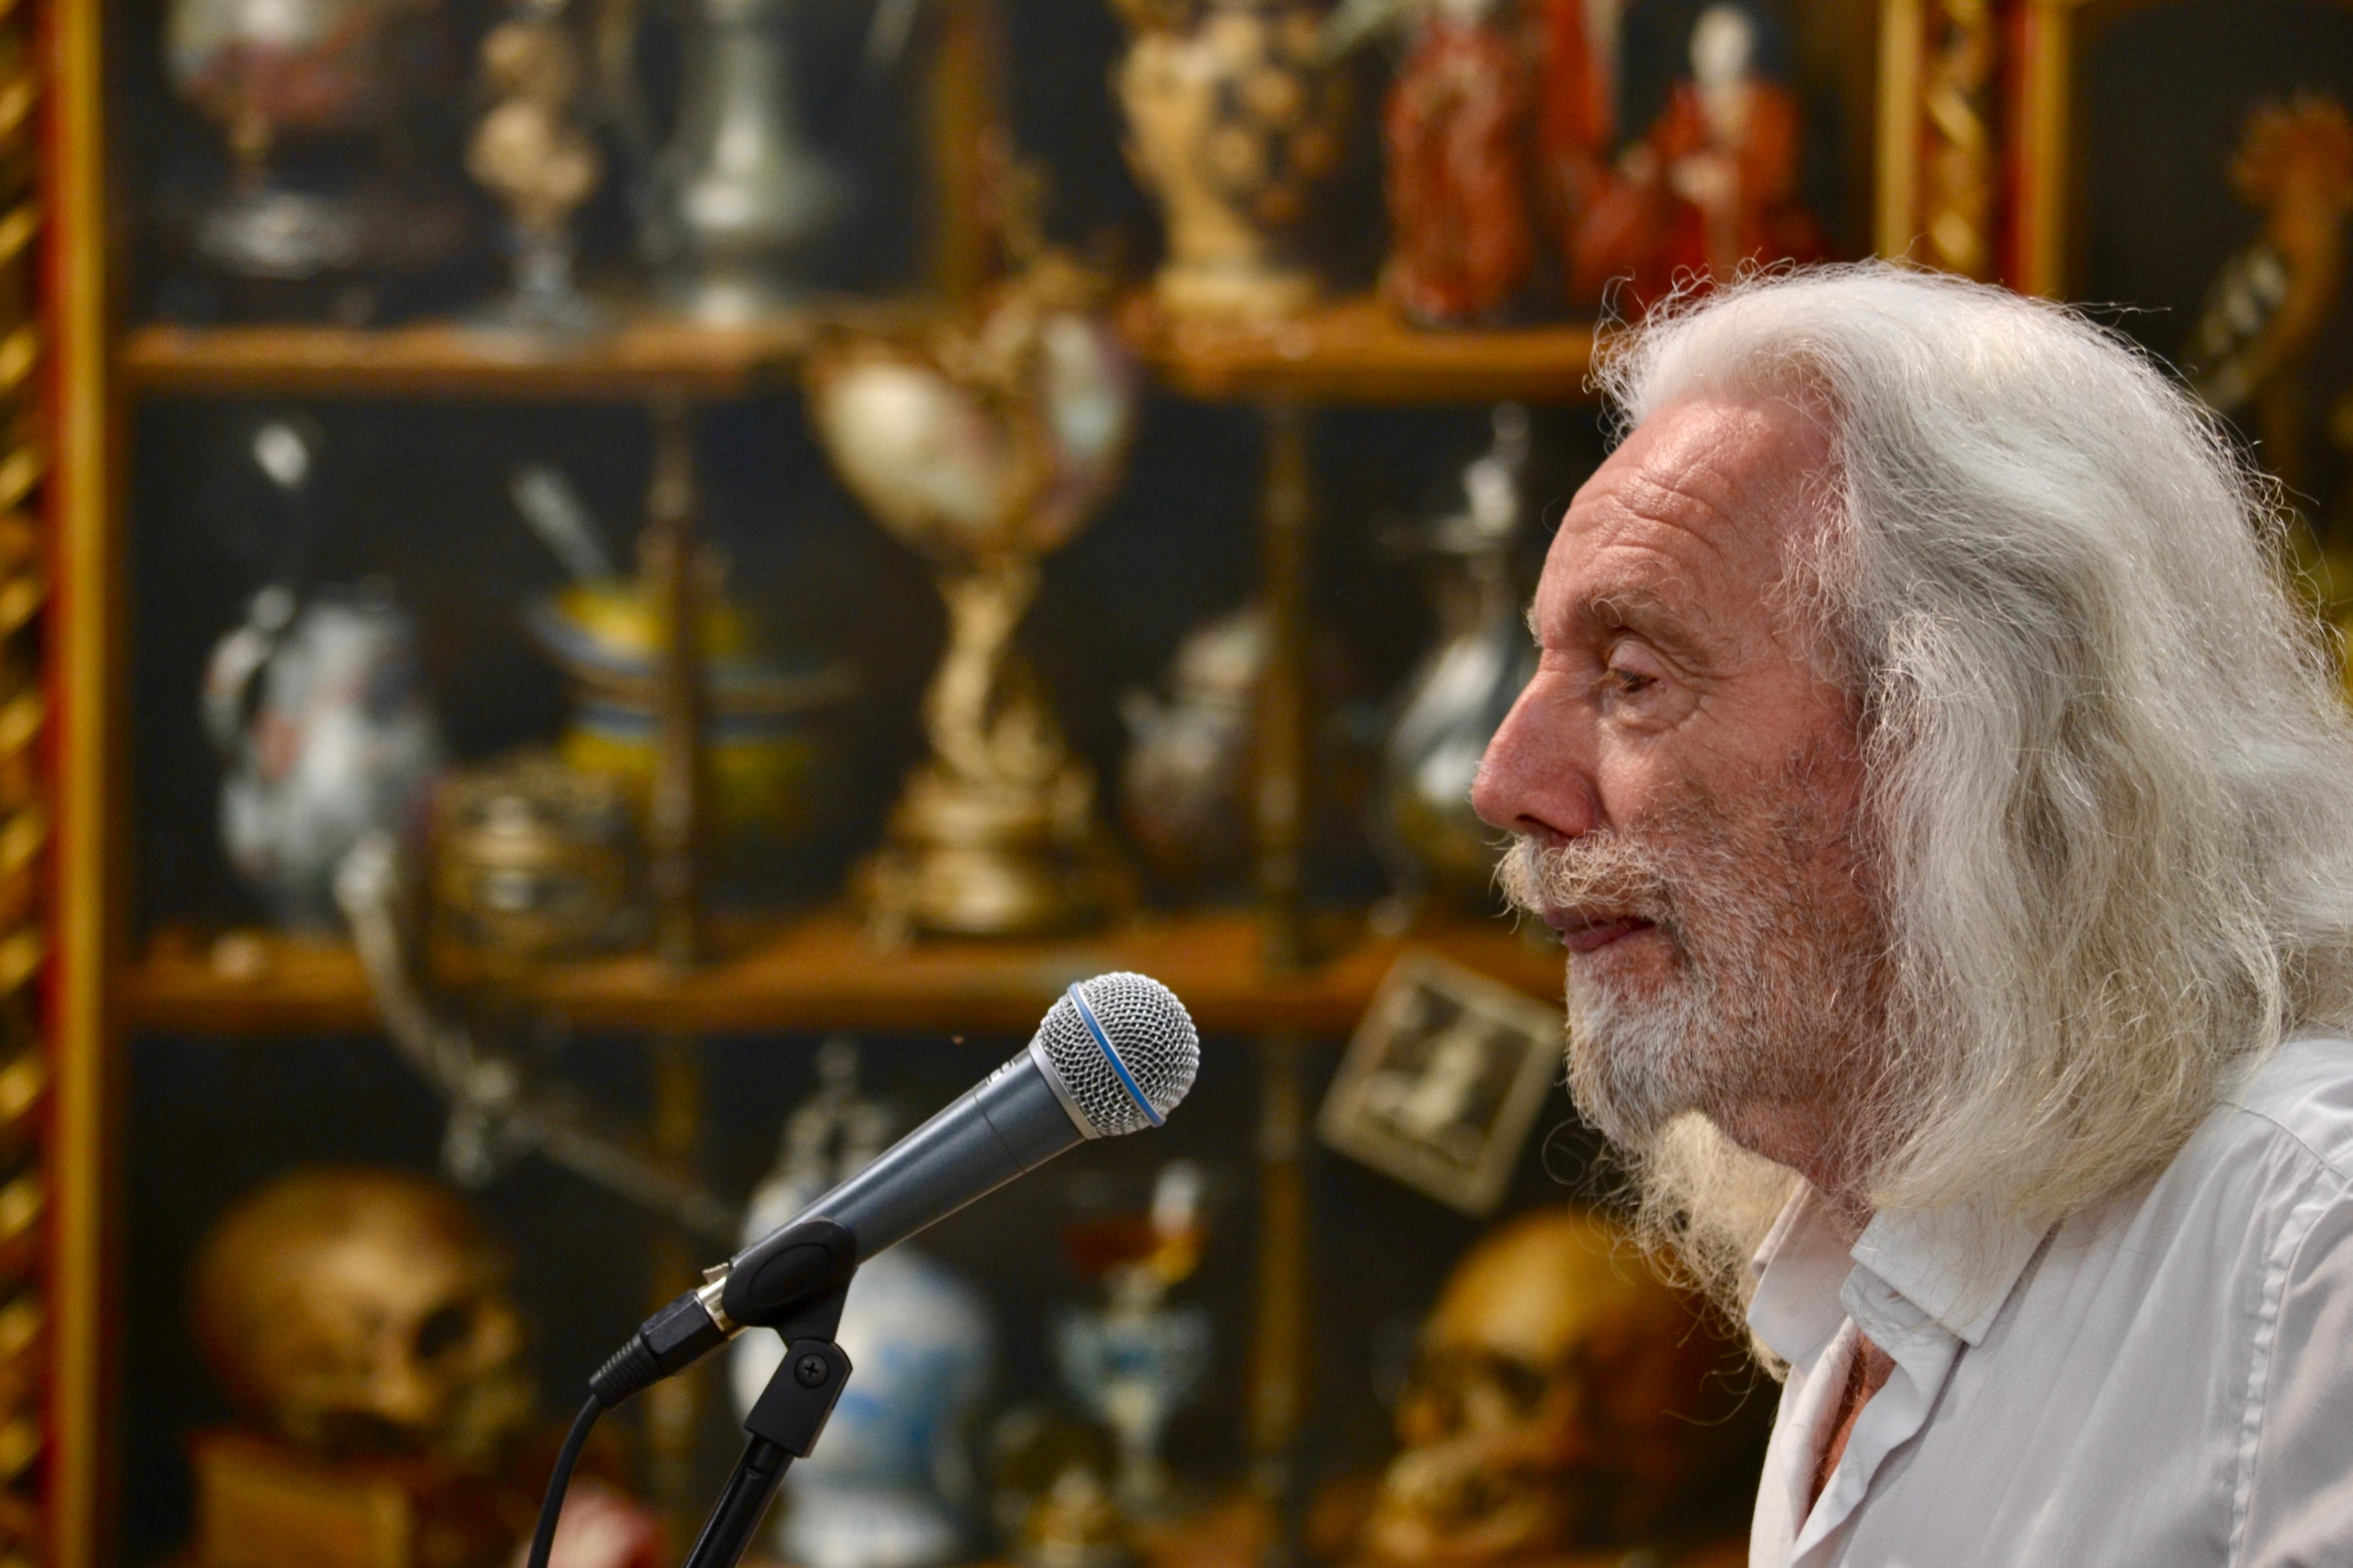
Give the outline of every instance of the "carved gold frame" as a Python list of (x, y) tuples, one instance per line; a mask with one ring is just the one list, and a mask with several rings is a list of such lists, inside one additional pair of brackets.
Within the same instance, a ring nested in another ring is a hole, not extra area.
[(1880, 255), (1910, 258), (1971, 277), (1990, 278), (1996, 269), (1999, 121), (1994, 89), (1999, 46), (1998, 18), (1991, 0), (1883, 0), (1880, 17), (1874, 240)]
[(56, 587), (41, 637), (44, 682), (50, 701), (44, 748), (57, 807), (41, 1023), (52, 1060), (47, 1163), (49, 1179), (44, 1496), (37, 1500), (47, 1538), (33, 1557), (57, 1568), (79, 1568), (108, 1560), (107, 1498), (111, 1478), (110, 1420), (115, 1303), (113, 1101), (118, 1081), (117, 1041), (109, 1002), (117, 941), (113, 821), (119, 802), (117, 611), (114, 607), (116, 398), (110, 374), (111, 298), (102, 116), (101, 0), (46, 0), (30, 7), (41, 103), (43, 239), (36, 300), (47, 333), (45, 386), (50, 457), (39, 507), (48, 570)]

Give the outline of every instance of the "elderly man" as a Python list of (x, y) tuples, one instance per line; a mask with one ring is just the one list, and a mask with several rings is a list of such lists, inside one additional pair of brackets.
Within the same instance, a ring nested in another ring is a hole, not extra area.
[(1504, 881), (1567, 944), (1570, 1082), (1579, 1106), (1631, 1164), (1649, 1231), (1746, 1317), (1761, 1356), (1787, 1376), (1752, 1525), (1752, 1565), (2353, 1564), (2353, 769), (2327, 650), (2283, 588), (2273, 498), (2162, 372), (2071, 313), (1968, 283), (1876, 266), (1768, 277), (1652, 321), (1612, 360), (1608, 388), (1631, 431), (1575, 499), (1554, 542), (1530, 617), (1542, 661), (1487, 754), (1473, 798), (1487, 821), (1515, 835)]

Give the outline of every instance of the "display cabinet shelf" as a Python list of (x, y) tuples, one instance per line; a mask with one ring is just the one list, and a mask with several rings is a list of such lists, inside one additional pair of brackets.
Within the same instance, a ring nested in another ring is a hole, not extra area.
[[(1060, 941), (923, 942), (898, 952), (873, 947), (848, 910), (828, 910), (778, 923), (718, 928), (713, 960), (682, 974), (643, 954), (548, 966), (518, 984), (529, 999), (588, 1029), (740, 1032), (849, 1028), (884, 1031), (1027, 1032), (1068, 984), (1107, 970), (1132, 969), (1154, 974), (1175, 989), (1205, 1031), (1292, 1031), (1331, 1038), (1353, 1029), (1397, 955), (1409, 945), (1433, 951), (1536, 996), (1557, 996), (1563, 973), (1557, 946), (1518, 934), (1504, 921), (1451, 922), (1393, 939), (1355, 929), (1329, 933), (1322, 961), (1294, 973), (1271, 973), (1261, 958), (1261, 924), (1245, 911), (1189, 912)], [(174, 930), (160, 935), (124, 977), (125, 1018), (134, 1028), (189, 1034), (275, 1036), (333, 1034), (375, 1028), (375, 1012), (355, 954), (343, 943), (241, 931), (206, 940)], [(464, 963), (442, 953), (440, 972), (453, 984), (473, 978)]]
[(1164, 386), (1183, 395), (1205, 401), (1284, 402), (1310, 406), (1389, 405), (1516, 401), (1559, 404), (1592, 401), (1588, 384), (1597, 338), (1591, 324), (1569, 322), (1482, 330), (1430, 331), (1411, 327), (1376, 296), (1340, 299), (1297, 317), (1259, 325), (1170, 319), (1140, 296), (1121, 313), (1124, 331)]
[(898, 326), (923, 319), (926, 308), (913, 301), (838, 299), (815, 305), (804, 314), (743, 327), (713, 328), (653, 316), (625, 319), (614, 331), (568, 343), (501, 336), (445, 320), (377, 329), (259, 324), (199, 328), (150, 325), (128, 331), (118, 351), (121, 377), (136, 392), (185, 396), (433, 397), (557, 401), (618, 400), (667, 394), (702, 399), (729, 399), (790, 384), (807, 351), (830, 325)]
[[(140, 327), (125, 334), (118, 353), (121, 374), (134, 392), (177, 396), (438, 397), (554, 401), (616, 400), (668, 393), (705, 399), (726, 399), (789, 385), (809, 347), (829, 326), (903, 327), (923, 321), (931, 308), (917, 300), (829, 300), (801, 315), (742, 328), (709, 328), (653, 316), (628, 320), (613, 332), (565, 347), (497, 336), (444, 320), (379, 329), (304, 326)], [(1284, 401), (1311, 405), (1587, 401), (1595, 331), (1583, 322), (1438, 332), (1411, 328), (1373, 296), (1345, 299), (1279, 323), (1234, 324), (1168, 320), (1140, 296), (1121, 312), (1126, 336), (1163, 385), (1182, 395), (1206, 401)]]

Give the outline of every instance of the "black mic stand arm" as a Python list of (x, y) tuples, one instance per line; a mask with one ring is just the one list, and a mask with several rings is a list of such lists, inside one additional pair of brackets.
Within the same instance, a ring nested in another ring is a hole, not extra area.
[(786, 1342), (784, 1358), (743, 1424), (751, 1435), (737, 1465), (681, 1568), (736, 1568), (793, 1459), (809, 1456), (828, 1418), (853, 1366), (835, 1340), (849, 1283), (846, 1277), (774, 1325)]

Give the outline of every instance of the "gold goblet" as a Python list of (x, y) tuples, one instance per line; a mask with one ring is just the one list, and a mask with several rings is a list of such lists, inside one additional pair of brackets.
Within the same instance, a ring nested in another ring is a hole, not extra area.
[(890, 820), (886, 846), (860, 870), (857, 888), (878, 935), (893, 942), (917, 932), (989, 936), (1039, 934), (1092, 922), (1116, 900), (1124, 878), (1093, 821), (1093, 776), (1071, 753), (1014, 634), (1038, 590), (1039, 559), (1071, 538), (1116, 484), (1134, 422), (1134, 366), (1099, 311), (1101, 284), (1063, 259), (1049, 255), (1008, 286), (976, 321), (919, 338), (843, 335), (813, 358), (808, 374), (812, 419), (839, 474), (885, 528), (931, 563), (948, 611), (947, 647), (923, 702), (931, 755), (911, 776)]

